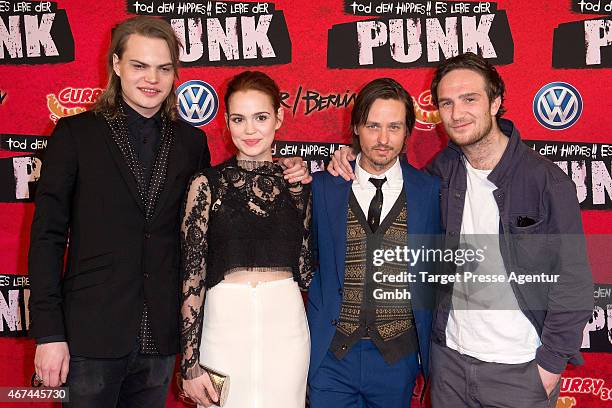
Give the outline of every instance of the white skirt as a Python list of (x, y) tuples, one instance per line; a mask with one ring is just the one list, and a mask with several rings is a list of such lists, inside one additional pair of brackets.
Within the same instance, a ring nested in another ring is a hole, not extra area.
[(292, 278), (261, 283), (254, 287), (245, 283), (220, 283), (207, 291), (205, 300), (200, 357), (200, 363), (230, 376), (230, 384), (228, 398), (224, 408), (303, 408), (305, 404), (306, 385), (310, 352), (309, 331), (303, 301), (297, 284)]

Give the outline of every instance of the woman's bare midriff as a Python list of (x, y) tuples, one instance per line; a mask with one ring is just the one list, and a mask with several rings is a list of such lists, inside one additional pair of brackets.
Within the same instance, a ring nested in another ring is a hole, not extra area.
[(280, 280), (292, 278), (292, 273), (291, 268), (284, 268), (280, 267), (278, 268), (266, 268), (270, 270), (267, 270), (237, 269), (227, 273), (226, 274), (223, 282), (230, 283), (249, 283), (252, 287), (256, 287), (260, 283)]

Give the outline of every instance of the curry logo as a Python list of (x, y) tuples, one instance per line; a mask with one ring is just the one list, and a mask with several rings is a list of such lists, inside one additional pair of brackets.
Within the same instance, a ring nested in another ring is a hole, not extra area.
[(426, 90), (420, 94), (417, 98), (413, 98), (416, 119), (415, 128), (421, 130), (431, 130), (435, 128), (437, 124), (441, 123), (440, 115), (437, 108), (433, 103), (430, 91)]
[(574, 397), (559, 397), (556, 404), (555, 408), (572, 408), (576, 406), (577, 405), (576, 400)]
[(97, 98), (103, 91), (101, 88), (76, 88), (68, 87), (61, 90), (57, 95), (53, 94), (47, 94), (47, 106), (50, 112), (50, 118), (55, 124), (59, 118), (75, 115), (85, 111), (90, 105), (94, 103)]

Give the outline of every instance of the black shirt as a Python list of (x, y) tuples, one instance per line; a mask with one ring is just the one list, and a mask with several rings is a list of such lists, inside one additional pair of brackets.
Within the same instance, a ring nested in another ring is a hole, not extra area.
[(137, 159), (142, 167), (145, 185), (148, 186), (157, 151), (161, 140), (161, 129), (162, 123), (161, 114), (161, 110), (150, 118), (144, 117), (122, 100), (121, 102), (126, 118), (130, 142), (136, 154)]
[[(161, 110), (150, 118), (144, 117), (127, 104), (124, 100), (121, 100), (123, 110), (126, 115), (126, 119), (128, 130), (128, 136), (142, 170), (145, 189), (148, 189), (150, 179), (158, 148), (160, 144), (162, 123), (161, 114)], [(140, 351), (145, 354), (155, 355), (158, 354), (157, 348), (153, 339), (148, 312), (148, 306), (145, 299), (139, 335)]]

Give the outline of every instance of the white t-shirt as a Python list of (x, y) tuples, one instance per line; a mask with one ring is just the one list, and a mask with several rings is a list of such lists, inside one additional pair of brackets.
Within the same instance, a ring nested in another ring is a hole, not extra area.
[[(483, 361), (510, 364), (524, 363), (533, 360), (537, 349), (541, 344), (537, 331), (520, 309), (510, 283), (479, 284), (459, 282), (454, 284), (453, 307), (450, 313), (446, 329), (446, 341), (449, 348)], [(499, 246), (499, 211), (493, 193), (497, 187), (486, 178), (492, 170), (476, 170), (464, 159), (467, 171), (467, 188), (461, 228), (461, 244), (484, 249), (485, 260), (477, 264), (465, 267), (474, 269), (473, 273), (495, 275), (506, 274)]]

